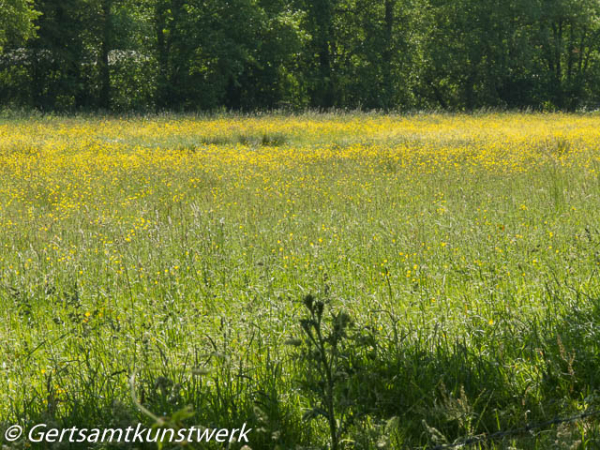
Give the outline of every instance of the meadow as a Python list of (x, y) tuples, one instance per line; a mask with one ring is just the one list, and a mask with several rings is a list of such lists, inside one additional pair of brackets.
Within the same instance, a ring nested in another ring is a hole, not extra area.
[[(42, 422), (60, 427), (126, 427), (136, 423), (175, 428), (188, 425), (251, 427), (250, 443), (215, 444), (213, 448), (290, 449), (441, 449), (474, 436), (485, 436), (467, 448), (496, 449), (600, 449), (600, 425), (594, 411), (600, 403), (600, 116), (596, 114), (429, 114), (400, 116), (356, 113), (321, 115), (99, 117), (0, 119), (0, 433), (15, 422), (27, 428)], [(2, 448), (23, 449), (37, 446), (21, 439)], [(135, 448), (158, 448), (157, 443)]]

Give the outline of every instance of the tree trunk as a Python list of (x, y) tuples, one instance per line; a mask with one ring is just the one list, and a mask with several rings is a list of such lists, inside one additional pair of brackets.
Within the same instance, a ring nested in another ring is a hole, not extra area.
[(387, 111), (393, 103), (394, 98), (394, 87), (392, 74), (393, 54), (394, 49), (393, 36), (393, 31), (395, 19), (394, 12), (395, 0), (385, 0), (385, 14), (384, 18), (385, 26), (385, 49), (383, 53), (383, 81), (385, 92), (385, 97), (383, 100), (384, 109)]
[(110, 83), (109, 53), (111, 48), (111, 8), (112, 0), (102, 0), (102, 32), (101, 55), (100, 67), (101, 89), (99, 103), (101, 107), (108, 110), (111, 106), (110, 99), (110, 92), (111, 88)]
[(319, 80), (315, 101), (317, 105), (325, 108), (329, 108), (333, 107), (335, 103), (334, 84), (333, 78), (331, 49), (333, 33), (333, 21), (331, 0), (319, 0), (314, 2), (313, 9), (314, 18), (316, 26), (316, 44)]

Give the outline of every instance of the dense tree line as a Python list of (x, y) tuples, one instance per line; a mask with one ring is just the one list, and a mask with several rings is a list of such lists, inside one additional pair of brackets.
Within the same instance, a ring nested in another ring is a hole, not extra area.
[(572, 109), (600, 104), (600, 1), (591, 0), (0, 0), (0, 104), (6, 107), (32, 107), (44, 110), (135, 110), (164, 109), (183, 110), (301, 108), (332, 108), (424, 109), (431, 108), (469, 109), (484, 107)]

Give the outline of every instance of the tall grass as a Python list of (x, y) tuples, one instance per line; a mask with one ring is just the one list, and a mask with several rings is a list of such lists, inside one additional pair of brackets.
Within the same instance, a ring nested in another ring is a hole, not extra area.
[[(237, 428), (246, 421), (251, 428), (251, 449), (333, 448), (338, 449), (427, 448), (465, 438), (575, 414), (598, 406), (600, 338), (599, 120), (596, 116), (492, 114), (478, 116), (430, 115), (406, 116), (303, 116), (197, 118), (175, 117), (126, 119), (62, 118), (3, 121), (0, 133), (0, 429), (16, 422), (28, 427), (41, 422), (63, 427), (119, 427), (154, 422), (136, 403), (174, 426), (197, 425)], [(480, 448), (599, 448), (599, 425), (594, 417), (483, 443)], [(325, 302), (321, 316), (302, 301), (308, 297)], [(8, 448), (26, 448), (23, 441)]]

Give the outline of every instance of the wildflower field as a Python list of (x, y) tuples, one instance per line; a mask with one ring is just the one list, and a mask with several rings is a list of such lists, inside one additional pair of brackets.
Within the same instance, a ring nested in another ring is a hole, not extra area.
[[(472, 437), (539, 425), (476, 442), (470, 449), (600, 449), (599, 417), (589, 413), (600, 405), (600, 115), (483, 114), (475, 115), (287, 115), (199, 117), (0, 119), (0, 432), (11, 425), (53, 424), (58, 427), (126, 427), (136, 423), (175, 428), (187, 425), (251, 427), (249, 443), (186, 445), (190, 448), (310, 449), (371, 449), (434, 448)], [(5, 445), (12, 450), (36, 446), (22, 440)], [(84, 444), (64, 448), (114, 448)], [(584, 414), (579, 420), (547, 422)], [(134, 448), (159, 448), (150, 442)]]

